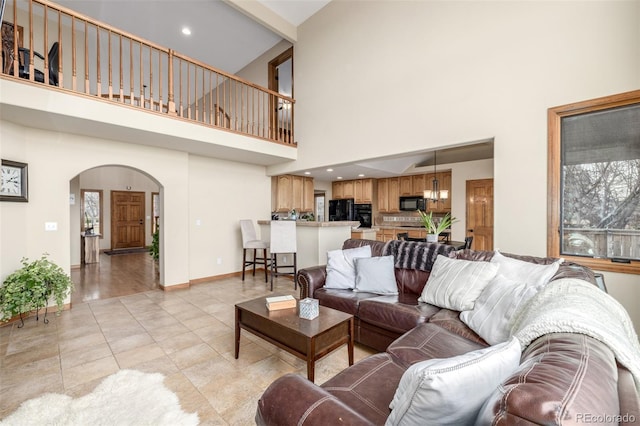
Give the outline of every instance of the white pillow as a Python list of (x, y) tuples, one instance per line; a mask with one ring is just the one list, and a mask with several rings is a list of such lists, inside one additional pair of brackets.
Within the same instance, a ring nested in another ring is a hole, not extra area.
[(496, 249), (490, 262), (499, 265), (499, 273), (510, 279), (520, 282), (524, 280), (526, 282), (537, 286), (547, 284), (552, 277), (557, 271), (564, 259), (560, 259), (552, 264), (546, 265), (536, 264), (529, 262), (504, 256)]
[(390, 425), (462, 425), (473, 424), (483, 404), (496, 388), (519, 367), (521, 352), (520, 342), (514, 337), (508, 342), (474, 351), (454, 357), (443, 359), (433, 359), (417, 363), (408, 368), (403, 375), (390, 405), (392, 411), (385, 424)]
[(367, 292), (379, 294), (390, 295), (398, 294), (398, 290), (395, 275), (394, 260), (394, 256), (382, 256), (380, 257), (359, 258), (355, 259), (356, 271), (356, 283), (354, 291), (359, 292)]
[(541, 287), (530, 285), (523, 281), (516, 282), (504, 276), (499, 273), (484, 289), (476, 301), (473, 309), (460, 313), (460, 319), (488, 343), (493, 345), (507, 341), (510, 336), (511, 320), (516, 312), (539, 291)]
[(458, 311), (470, 310), (486, 285), (493, 279), (499, 267), (489, 262), (454, 259), (438, 255), (430, 273), (428, 280), (424, 288), (419, 300), (433, 305)]
[(324, 287), (336, 289), (351, 289), (355, 288), (355, 280), (356, 276), (354, 259), (362, 257), (371, 257), (371, 247), (367, 245), (351, 249), (329, 251), (327, 254), (327, 275)]

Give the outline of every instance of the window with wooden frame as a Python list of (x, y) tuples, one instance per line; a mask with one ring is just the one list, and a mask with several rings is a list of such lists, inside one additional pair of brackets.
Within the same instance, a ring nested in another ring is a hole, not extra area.
[(552, 108), (548, 112), (548, 255), (572, 260), (596, 270), (640, 274), (640, 90), (605, 97)]
[(95, 234), (100, 234), (100, 238), (103, 238), (102, 220), (103, 214), (103, 190), (83, 189), (81, 191), (81, 232), (92, 232)]

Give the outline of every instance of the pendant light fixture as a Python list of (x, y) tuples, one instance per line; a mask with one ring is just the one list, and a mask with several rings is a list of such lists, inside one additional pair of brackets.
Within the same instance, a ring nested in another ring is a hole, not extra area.
[(437, 202), (441, 199), (448, 199), (448, 190), (439, 190), (439, 182), (437, 178), (436, 170), (437, 162), (437, 151), (434, 151), (434, 176), (432, 182), (432, 186), (431, 190), (424, 190), (424, 198), (433, 202)]

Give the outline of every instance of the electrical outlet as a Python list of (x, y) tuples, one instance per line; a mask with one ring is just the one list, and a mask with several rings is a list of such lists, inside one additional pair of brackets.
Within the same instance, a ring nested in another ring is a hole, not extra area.
[(57, 222), (45, 222), (45, 230), (48, 231), (56, 231), (57, 229)]
[(219, 257), (217, 259), (217, 264), (220, 265), (222, 264), (222, 259), (223, 258)]

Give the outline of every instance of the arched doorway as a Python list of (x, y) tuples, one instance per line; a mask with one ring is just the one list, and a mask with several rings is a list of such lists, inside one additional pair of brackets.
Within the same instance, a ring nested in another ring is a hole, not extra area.
[[(131, 167), (116, 165), (105, 165), (82, 171), (70, 181), (71, 267), (71, 276), (76, 288), (72, 296), (72, 304), (138, 293), (159, 287), (160, 263), (152, 258), (149, 252), (153, 239), (153, 234), (162, 216), (162, 187), (156, 179), (143, 171)], [(95, 255), (90, 254), (95, 250)]]

